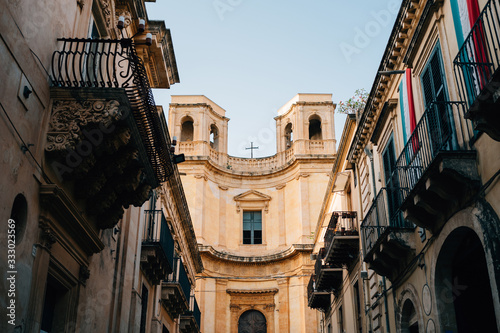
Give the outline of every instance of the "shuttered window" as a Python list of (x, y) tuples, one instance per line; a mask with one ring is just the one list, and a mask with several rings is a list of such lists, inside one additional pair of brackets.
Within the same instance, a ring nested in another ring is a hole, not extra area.
[(396, 155), (393, 137), (392, 134), (382, 154), (386, 189), (388, 197), (388, 201), (389, 217), (392, 219), (395, 215), (396, 211), (399, 207), (401, 202), (400, 197), (400, 187), (397, 174), (395, 171), (396, 169)]
[(433, 150), (438, 150), (444, 141), (451, 135), (452, 129), (450, 122), (450, 117), (447, 106), (441, 102), (448, 101), (448, 96), (446, 88), (446, 82), (439, 42), (434, 49), (421, 75), (421, 80), (424, 98), (424, 103), (426, 110), (428, 128), (427, 129), (431, 138), (431, 146)]
[(424, 103), (427, 108), (432, 102), (439, 101), (444, 101), (448, 100), (447, 95), (445, 84), (445, 74), (443, 68), (441, 53), (439, 42), (434, 49), (430, 57), (428, 62), (425, 67), (421, 77), (424, 95)]

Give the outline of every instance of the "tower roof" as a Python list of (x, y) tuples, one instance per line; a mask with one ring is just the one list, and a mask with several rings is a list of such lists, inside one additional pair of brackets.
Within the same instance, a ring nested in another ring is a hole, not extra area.
[(198, 104), (206, 104), (211, 106), (214, 112), (224, 117), (226, 112), (224, 109), (208, 98), (206, 96), (202, 95), (172, 95), (171, 98), (171, 104), (187, 104), (191, 105)]
[(279, 109), (278, 111), (278, 115), (282, 115), (288, 112), (292, 106), (294, 104), (298, 102), (332, 102), (332, 94), (305, 93), (299, 93), (296, 95)]

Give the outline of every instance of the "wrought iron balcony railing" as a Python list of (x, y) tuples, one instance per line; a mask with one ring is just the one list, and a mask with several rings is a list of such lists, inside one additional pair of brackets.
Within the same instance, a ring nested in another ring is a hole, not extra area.
[(173, 260), (174, 258), (174, 241), (162, 210), (145, 210), (145, 227), (143, 232), (142, 245), (150, 245), (159, 244), (163, 254), (170, 266), (170, 271), (172, 271), (174, 264)]
[(402, 198), (407, 191), (400, 188), (382, 188), (377, 195), (361, 225), (361, 231), (363, 240), (364, 252), (366, 254), (370, 252), (378, 241), (387, 231), (394, 230), (402, 230), (406, 229), (410, 230), (414, 230), (414, 225), (404, 219), (399, 207)]
[[(409, 193), (415, 186), (440, 151), (455, 151), (470, 150), (470, 140), (473, 134), (470, 122), (463, 118), (465, 106), (463, 102), (452, 102), (444, 101), (431, 103), (422, 116), (400, 155), (396, 162), (396, 167), (393, 173), (390, 177), (390, 186), (387, 187), (405, 189), (405, 191), (401, 191), (401, 199), (399, 205), (404, 201)], [(454, 115), (456, 115), (458, 120), (458, 126), (455, 126)]]
[(308, 305), (311, 308), (316, 309), (320, 309), (324, 311), (330, 307), (330, 292), (323, 290), (318, 290), (316, 282), (316, 275), (312, 274), (308, 283), (307, 289)]
[(52, 58), (52, 75), (51, 79), (53, 87), (68, 88), (81, 88), (123, 89), (131, 105), (133, 117), (137, 126), (143, 144), (159, 182), (163, 182), (173, 172), (169, 154), (170, 140), (168, 133), (163, 136), (163, 131), (156, 107), (144, 64), (137, 53), (132, 39), (113, 40), (105, 39), (72, 39), (64, 38), (58, 40), (61, 46), (60, 50), (54, 52)]
[(354, 211), (337, 211), (333, 212), (326, 232), (324, 238), (324, 247), (327, 252), (335, 236), (345, 236), (358, 235), (358, 228), (357, 213)]
[(197, 322), (198, 327), (200, 327), (201, 317), (201, 312), (198, 305), (196, 298), (194, 295), (191, 295), (190, 308), (190, 310), (185, 313), (191, 315), (195, 318), (196, 324)]
[(314, 269), (314, 273), (317, 277), (321, 276), (323, 270), (331, 268), (342, 268), (341, 265), (338, 265), (331, 263), (326, 262), (318, 256), (318, 257), (316, 260)]
[(459, 86), (459, 90), (462, 100), (466, 102), (468, 109), (475, 103), (477, 98), (488, 85), (497, 73), (500, 63), (500, 0), (489, 0), (484, 7), (478, 18), (460, 49), (454, 61), (455, 78)]
[(164, 281), (167, 283), (178, 283), (180, 286), (185, 298), (186, 302), (188, 302), (190, 298), (191, 294), (191, 285), (188, 278), (186, 271), (182, 262), (180, 258), (175, 258), (175, 265), (174, 272), (168, 276), (168, 278)]

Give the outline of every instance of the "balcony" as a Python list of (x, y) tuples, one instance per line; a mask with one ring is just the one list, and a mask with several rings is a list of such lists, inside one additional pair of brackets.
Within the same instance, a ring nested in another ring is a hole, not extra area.
[(313, 309), (319, 309), (323, 311), (327, 311), (330, 306), (331, 299), (330, 298), (330, 292), (326, 291), (321, 291), (316, 288), (316, 282), (315, 284), (316, 275), (312, 274), (307, 287), (308, 299), (308, 306)]
[(455, 78), (459, 87), (461, 99), (466, 103), (468, 110), (464, 117), (472, 120), (475, 130), (483, 131), (496, 141), (500, 141), (500, 73), (499, 69), (500, 61), (500, 0), (490, 0), (484, 7), (478, 19), (467, 36), (454, 61)]
[(161, 210), (145, 210), (145, 226), (143, 235), (140, 262), (142, 270), (147, 278), (153, 285), (157, 285), (169, 274), (173, 272), (174, 242), (171, 233), (164, 215)]
[[(476, 153), (471, 148), (472, 130), (468, 121), (463, 118), (465, 104), (461, 102), (433, 102), (426, 110), (397, 160), (395, 170), (391, 176), (391, 188), (405, 189), (400, 192), (401, 200), (394, 204), (395, 210), (399, 209), (403, 212), (404, 218), (419, 226), (430, 230), (434, 233), (438, 232), (449, 218), (466, 204), (478, 190), (480, 184), (476, 164)], [(460, 120), (456, 125), (454, 119)]]
[(175, 268), (173, 273), (169, 275), (167, 279), (162, 282), (161, 297), (162, 304), (171, 318), (175, 318), (189, 310), (189, 306), (188, 300), (191, 295), (191, 286), (186, 272), (184, 266), (179, 258), (175, 258)]
[(318, 290), (328, 291), (332, 291), (336, 292), (342, 284), (343, 275), (343, 271), (342, 266), (332, 264), (327, 262), (323, 259), (321, 254), (325, 252), (321, 250), (316, 261), (315, 266), (316, 286)]
[(54, 176), (73, 190), (76, 197), (80, 199), (88, 215), (93, 217), (99, 227), (103, 229), (113, 227), (123, 215), (123, 209), (130, 205), (141, 206), (149, 196), (151, 188), (155, 188), (174, 171), (168, 151), (170, 140), (169, 135), (162, 128), (159, 115), (155, 105), (146, 70), (135, 49), (135, 44), (131, 39), (115, 40), (85, 39), (58, 39), (60, 47), (52, 56), (51, 91), (51, 113), (45, 151)]
[(198, 306), (195, 296), (191, 294), (190, 310), (181, 315), (180, 320), (180, 333), (199, 333), (200, 331), (201, 313)]
[(360, 247), (359, 246), (359, 238), (357, 214), (355, 211), (338, 211), (333, 212), (324, 238), (325, 253), (325, 262), (331, 263), (339, 267), (343, 265), (349, 267), (355, 260), (358, 256)]
[(392, 282), (397, 277), (415, 255), (415, 247), (413, 233), (415, 228), (413, 224), (403, 218), (402, 212), (398, 208), (405, 191), (400, 189), (382, 188), (377, 195), (361, 225), (361, 231), (363, 242), (365, 256), (364, 261), (368, 263), (370, 269), (374, 270), (377, 274), (388, 277)]

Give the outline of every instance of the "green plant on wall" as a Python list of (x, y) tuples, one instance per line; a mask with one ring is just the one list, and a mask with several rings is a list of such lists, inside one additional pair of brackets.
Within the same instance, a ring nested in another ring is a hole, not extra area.
[(354, 94), (354, 96), (350, 98), (346, 101), (340, 101), (337, 106), (337, 112), (344, 114), (355, 114), (360, 110), (364, 109), (368, 96), (368, 94), (365, 89), (357, 89)]

